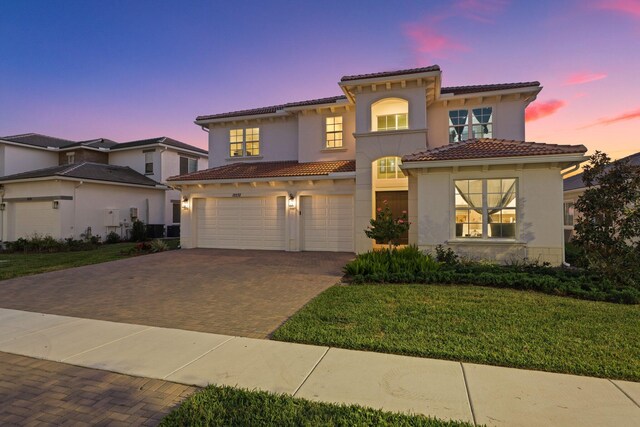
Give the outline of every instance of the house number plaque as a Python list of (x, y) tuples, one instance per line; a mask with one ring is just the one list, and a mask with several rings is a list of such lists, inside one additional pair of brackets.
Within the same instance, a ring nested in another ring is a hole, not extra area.
[(233, 192), (232, 197), (237, 198), (241, 197), (241, 193), (234, 193)]

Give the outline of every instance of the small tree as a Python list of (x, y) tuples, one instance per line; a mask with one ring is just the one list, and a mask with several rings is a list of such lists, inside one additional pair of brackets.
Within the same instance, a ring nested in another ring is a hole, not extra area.
[(131, 235), (131, 240), (135, 242), (141, 242), (146, 240), (146, 228), (145, 224), (141, 221), (136, 219), (132, 224)]
[(582, 196), (576, 201), (575, 208), (581, 214), (575, 226), (576, 235), (573, 241), (585, 251), (590, 268), (601, 272), (618, 283), (639, 286), (640, 270), (640, 167), (631, 165), (628, 160), (613, 161), (604, 153), (597, 151), (591, 157), (589, 165), (584, 167), (583, 180), (587, 188)]
[(386, 200), (384, 200), (382, 208), (378, 208), (376, 218), (370, 220), (370, 225), (365, 231), (366, 236), (379, 242), (384, 244), (388, 244), (389, 251), (391, 251), (403, 234), (409, 230), (410, 224), (407, 217), (407, 212), (404, 210), (399, 218), (393, 218), (391, 209)]

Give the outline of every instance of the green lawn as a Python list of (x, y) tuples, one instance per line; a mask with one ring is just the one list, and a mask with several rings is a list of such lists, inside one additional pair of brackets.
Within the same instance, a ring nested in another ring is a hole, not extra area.
[(160, 425), (165, 427), (172, 426), (374, 426), (407, 426), (454, 427), (471, 426), (466, 423), (442, 421), (431, 418), (398, 414), (355, 406), (338, 405), (314, 402), (282, 395), (224, 387), (211, 386), (194, 394), (165, 418)]
[(275, 332), (273, 338), (278, 340), (479, 363), (629, 380), (640, 381), (640, 306), (635, 306), (578, 300), (523, 291), (472, 286), (436, 285), (353, 285), (332, 287), (317, 297)]
[(22, 276), (86, 265), (105, 262), (128, 257), (128, 255), (124, 255), (120, 252), (134, 247), (134, 243), (119, 243), (115, 244), (103, 245), (93, 250), (68, 252), (50, 253), (34, 253), (26, 254), (22, 253), (0, 254), (0, 280)]

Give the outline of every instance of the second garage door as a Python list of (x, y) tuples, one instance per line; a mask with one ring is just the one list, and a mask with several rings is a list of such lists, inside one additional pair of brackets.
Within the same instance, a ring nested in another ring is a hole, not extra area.
[(35, 234), (43, 236), (51, 236), (55, 238), (60, 238), (60, 223), (59, 210), (53, 209), (52, 201), (44, 202), (17, 202), (15, 205), (14, 215), (15, 221), (15, 239), (23, 237), (24, 238), (31, 237)]
[(302, 249), (308, 251), (329, 251), (354, 252), (354, 205), (353, 196), (349, 195), (315, 195), (301, 197), (302, 227)]
[(285, 197), (219, 198), (196, 199), (197, 221), (197, 246), (204, 248), (253, 249), (285, 250)]

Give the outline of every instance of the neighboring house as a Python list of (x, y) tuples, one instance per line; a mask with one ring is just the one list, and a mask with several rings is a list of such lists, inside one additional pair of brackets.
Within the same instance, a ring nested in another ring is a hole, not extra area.
[(207, 166), (207, 151), (166, 137), (121, 143), (103, 139), (72, 141), (31, 133), (0, 138), (0, 235), (3, 241), (11, 241), (37, 233), (58, 238), (79, 237), (87, 232), (104, 237), (112, 230), (125, 237), (135, 218), (153, 226), (157, 235), (166, 226), (170, 233), (180, 229), (180, 193), (166, 185), (166, 178), (176, 174), (194, 172)]
[[(583, 173), (578, 173), (580, 174), (573, 175), (564, 179), (563, 186), (564, 193), (563, 204), (563, 215), (564, 233), (565, 241), (569, 241), (573, 235), (574, 227), (578, 213), (575, 209), (575, 203), (579, 197), (583, 194), (586, 189), (586, 185), (583, 181)], [(640, 152), (616, 161), (628, 160), (631, 165), (640, 166)]]
[(234, 112), (196, 117), (195, 123), (209, 132), (210, 169), (171, 178), (167, 181), (181, 189), (184, 203), (181, 242), (184, 247), (363, 252), (375, 246), (363, 233), (378, 208), (386, 200), (398, 216), (406, 209), (412, 224), (406, 241), (428, 251), (441, 244), (467, 256), (503, 260), (526, 257), (559, 264), (563, 261), (562, 218), (562, 170), (584, 161), (584, 145), (561, 145), (525, 142), (524, 110), (542, 89), (538, 82), (452, 87), (441, 87), (441, 68), (432, 67), (342, 77), (339, 85), (345, 95)]

